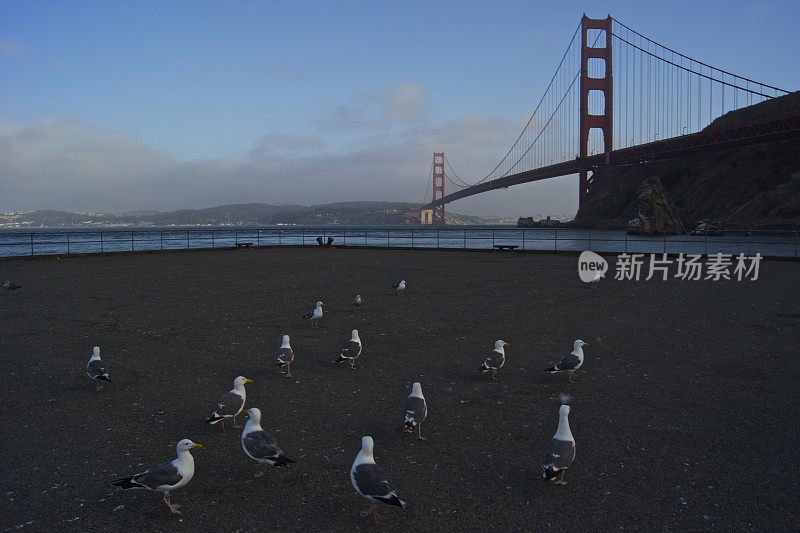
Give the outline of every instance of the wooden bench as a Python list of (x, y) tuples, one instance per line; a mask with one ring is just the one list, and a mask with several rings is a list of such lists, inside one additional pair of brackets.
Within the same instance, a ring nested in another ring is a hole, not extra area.
[(509, 250), (513, 251), (517, 249), (519, 245), (496, 245), (498, 244), (494, 245), (494, 248), (499, 250), (501, 251), (505, 250)]
[(235, 245), (236, 248), (249, 248), (254, 244), (251, 242), (236, 242)]

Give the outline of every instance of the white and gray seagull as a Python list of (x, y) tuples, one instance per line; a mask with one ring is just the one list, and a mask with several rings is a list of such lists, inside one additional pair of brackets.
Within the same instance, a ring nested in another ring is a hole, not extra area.
[(350, 368), (356, 370), (355, 361), (361, 354), (362, 350), (362, 344), (360, 339), (358, 329), (353, 329), (351, 333), (351, 338), (348, 342), (342, 349), (338, 358), (334, 362), (340, 363), (349, 360)]
[(96, 386), (96, 390), (99, 391), (103, 389), (104, 383), (102, 382), (111, 382), (110, 378), (100, 358), (100, 348), (96, 345), (93, 349), (93, 353), (87, 364), (86, 371), (88, 377), (97, 382)]
[(362, 446), (353, 463), (350, 472), (351, 482), (357, 493), (371, 503), (367, 510), (359, 511), (362, 517), (372, 516), (376, 525), (382, 522), (383, 518), (377, 511), (378, 502), (403, 508), (408, 505), (398, 497), (395, 491), (391, 489), (384, 472), (375, 462), (373, 454), (374, 443), (372, 437), (365, 435), (362, 439)]
[(353, 302), (353, 306), (357, 308), (357, 307), (361, 307), (363, 302), (361, 297), (360, 294), (356, 294), (355, 298)]
[(400, 280), (399, 282), (393, 285), (393, 289), (395, 290), (396, 294), (400, 295), (406, 288), (406, 284), (405, 280)]
[(245, 385), (254, 383), (254, 381), (239, 375), (234, 381), (234, 388), (222, 396), (217, 403), (217, 410), (205, 421), (212, 425), (221, 423), (221, 432), (225, 430), (224, 425), (225, 419), (232, 419), (234, 429), (242, 426), (236, 426), (236, 417), (242, 410), (244, 406), (246, 398), (246, 394)]
[(566, 470), (570, 467), (575, 457), (575, 441), (570, 429), (568, 417), (571, 408), (567, 405), (561, 405), (559, 412), (559, 422), (557, 430), (549, 444), (542, 467), (543, 473), (543, 480), (550, 480), (557, 484), (562, 485), (566, 484), (563, 478)]
[(584, 353), (582, 347), (590, 344), (579, 339), (574, 341), (573, 347), (573, 351), (561, 358), (558, 363), (544, 370), (552, 374), (567, 371), (569, 374), (569, 381), (572, 382), (574, 372), (580, 368), (584, 361)]
[(497, 340), (493, 350), (489, 355), (485, 357), (483, 364), (477, 369), (481, 372), (491, 371), (491, 380), (496, 380), (496, 372), (505, 364), (505, 353), (504, 346), (510, 346), (510, 344), (502, 340)]
[(311, 320), (312, 327), (316, 327), (323, 315), (323, 311), (322, 306), (324, 305), (321, 301), (317, 301), (314, 309), (306, 312), (303, 316), (304, 319)]
[(170, 492), (185, 486), (193, 477), (195, 470), (194, 460), (190, 452), (190, 449), (203, 448), (202, 444), (196, 443), (189, 439), (183, 439), (177, 443), (177, 459), (162, 463), (144, 472), (128, 477), (115, 480), (112, 484), (123, 489), (145, 489), (164, 493), (163, 500), (171, 514), (182, 514), (178, 504), (171, 504), (170, 497)]
[(421, 425), (427, 416), (427, 405), (426, 400), (422, 392), (421, 383), (415, 382), (412, 386), (412, 392), (406, 400), (404, 410), (405, 419), (404, 421), (405, 431), (409, 433), (413, 432), (415, 426), (418, 432), (417, 440), (427, 440), (421, 436)]
[(277, 365), (281, 368), (280, 373), (285, 373), (287, 378), (294, 377), (291, 373), (290, 366), (294, 360), (294, 353), (291, 347), (289, 335), (282, 335), (282, 343), (277, 355)]
[(248, 419), (245, 425), (241, 438), (241, 445), (246, 455), (259, 464), (253, 477), (262, 477), (265, 473), (265, 465), (270, 465), (278, 467), (287, 465), (296, 462), (285, 456), (274, 438), (262, 428), (260, 423), (261, 417), (260, 409), (256, 408), (250, 408), (247, 412)]

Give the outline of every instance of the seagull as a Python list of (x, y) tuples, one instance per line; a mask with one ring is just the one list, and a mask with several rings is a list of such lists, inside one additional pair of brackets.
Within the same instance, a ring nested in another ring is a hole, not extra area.
[(355, 365), (355, 361), (360, 355), (362, 351), (362, 345), (357, 328), (351, 331), (351, 337), (346, 346), (342, 348), (339, 358), (333, 362), (342, 363), (340, 362), (349, 361), (351, 369), (356, 369)]
[(177, 459), (162, 463), (146, 471), (130, 477), (115, 480), (112, 484), (123, 489), (143, 489), (164, 492), (163, 500), (172, 514), (182, 514), (179, 510), (181, 506), (170, 502), (170, 492), (181, 488), (191, 480), (195, 471), (194, 459), (190, 452), (191, 449), (203, 448), (202, 444), (196, 443), (189, 439), (183, 439), (177, 443)]
[(361, 307), (362, 305), (362, 300), (359, 294), (357, 294), (353, 302), (353, 306), (356, 307)]
[(559, 412), (559, 422), (557, 430), (548, 447), (542, 467), (543, 473), (543, 480), (547, 480), (554, 481), (554, 484), (565, 485), (564, 476), (566, 469), (570, 467), (575, 457), (575, 441), (571, 432), (568, 419), (570, 408), (568, 405), (561, 405)]
[(496, 371), (500, 369), (505, 363), (505, 354), (504, 347), (511, 345), (503, 340), (496, 340), (494, 349), (485, 359), (482, 365), (478, 370), (482, 372), (492, 371), (491, 380), (496, 380)]
[(285, 366), (286, 370), (281, 370), (280, 373), (285, 373), (287, 378), (294, 377), (291, 373), (290, 366), (294, 359), (294, 354), (290, 344), (290, 339), (289, 335), (283, 335), (281, 346), (277, 355), (277, 365), (282, 368)]
[(406, 400), (405, 405), (405, 431), (409, 433), (413, 433), (413, 428), (416, 426), (418, 430), (418, 435), (417, 440), (427, 440), (421, 436), (421, 425), (427, 416), (427, 404), (422, 392), (421, 383), (415, 382), (412, 386), (412, 391), (410, 395)]
[(4, 288), (8, 290), (15, 290), (21, 288), (21, 285), (19, 285), (10, 281), (5, 281), (3, 284)]
[(393, 287), (398, 295), (400, 295), (406, 288), (406, 284), (405, 280), (402, 280), (397, 283), (393, 285)]
[(574, 341), (573, 350), (572, 352), (562, 357), (558, 363), (549, 368), (544, 370), (552, 374), (564, 371), (569, 372), (569, 381), (573, 382), (573, 373), (582, 366), (584, 359), (583, 346), (588, 346), (588, 343), (579, 339)]
[(407, 503), (399, 499), (395, 491), (390, 488), (384, 472), (374, 461), (373, 452), (374, 443), (372, 437), (365, 435), (362, 439), (362, 446), (350, 470), (350, 477), (354, 488), (360, 495), (370, 502), (370, 506), (365, 510), (360, 512), (362, 517), (372, 516), (376, 525), (383, 521), (383, 517), (377, 512), (378, 502), (405, 508)]
[(218, 402), (218, 409), (205, 421), (212, 425), (222, 422), (221, 429), (224, 433), (224, 421), (229, 418), (233, 418), (233, 427), (237, 428), (242, 426), (236, 426), (235, 417), (241, 412), (245, 403), (246, 395), (245, 385), (254, 383), (254, 381), (239, 375), (234, 381), (234, 388), (222, 396)]
[(322, 311), (323, 302), (318, 301), (315, 308), (307, 312), (302, 317), (312, 321), (312, 327), (316, 327), (319, 321), (323, 315), (323, 309)]
[(107, 372), (100, 358), (100, 348), (96, 346), (93, 349), (93, 353), (88, 363), (87, 362), (86, 372), (89, 378), (97, 381), (96, 390), (99, 391), (103, 389), (103, 381), (109, 382), (111, 381)]
[(260, 408), (250, 408), (247, 412), (248, 419), (242, 433), (241, 442), (243, 450), (247, 456), (259, 463), (256, 471), (253, 477), (262, 477), (265, 473), (265, 465), (267, 464), (278, 467), (287, 465), (296, 462), (285, 456), (273, 437), (267, 432), (263, 430), (260, 424), (261, 416)]

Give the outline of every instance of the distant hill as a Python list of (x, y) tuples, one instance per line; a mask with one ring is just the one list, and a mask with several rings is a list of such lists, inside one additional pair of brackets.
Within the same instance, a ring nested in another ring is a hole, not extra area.
[[(800, 221), (800, 139), (794, 139), (746, 146), (712, 154), (660, 161), (636, 165), (600, 167), (594, 175), (587, 203), (577, 215), (574, 224), (584, 226), (624, 226), (632, 216), (632, 208), (639, 185), (647, 178), (653, 176), (660, 179), (668, 195), (677, 206), (682, 220), (687, 227), (694, 227), (696, 220), (709, 218), (718, 219), (729, 224), (757, 228), (798, 227)], [(727, 113), (710, 124), (706, 129), (711, 130), (769, 117), (800, 114), (800, 91), (785, 96)]]
[[(4, 226), (56, 227), (83, 226), (105, 226), (109, 225), (132, 226), (241, 225), (263, 226), (283, 224), (310, 225), (399, 225), (409, 223), (418, 223), (421, 204), (394, 202), (379, 202), (359, 201), (308, 206), (292, 205), (274, 205), (257, 203), (224, 205), (201, 209), (185, 209), (167, 212), (139, 211), (118, 214), (112, 213), (75, 213), (60, 211), (46, 210), (0, 215), (0, 223)], [(487, 224), (508, 223), (508, 219), (488, 218), (448, 213), (448, 224)]]

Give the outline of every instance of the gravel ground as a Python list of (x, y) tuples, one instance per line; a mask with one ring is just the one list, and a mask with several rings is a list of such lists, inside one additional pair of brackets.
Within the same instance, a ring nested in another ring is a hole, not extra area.
[[(1, 350), (5, 370), (1, 525), (3, 530), (193, 530), (372, 530), (372, 523), (356, 514), (362, 503), (351, 486), (348, 472), (364, 434), (375, 437), (377, 460), (409, 508), (383, 508), (386, 530), (789, 530), (798, 528), (797, 476), (799, 463), (798, 352), (800, 262), (762, 261), (760, 280), (747, 282), (609, 281), (594, 290), (578, 281), (576, 256), (508, 253), (322, 249), (251, 249), (1, 260), (0, 276), (23, 284), (21, 290), (0, 292)], [(220, 433), (202, 423), (238, 374), (252, 378), (247, 405), (261, 407), (264, 426), (297, 464), (254, 478), (254, 465), (241, 451), (238, 432)], [(173, 457), (176, 442), (185, 436), (201, 443), (194, 480), (172, 496), (186, 511), (180, 519), (169, 516), (157, 493), (114, 490), (111, 481)], [(541, 482), (540, 462), (558, 421), (559, 393), (572, 394), (571, 427), (577, 443), (577, 458), (563, 487)], [(402, 432), (402, 406), (413, 381), (421, 381), (430, 408), (423, 443)], [(577, 384), (541, 371), (569, 350), (576, 337), (591, 342)], [(511, 343), (497, 384), (475, 371), (498, 337)], [(98, 394), (83, 372), (93, 345), (99, 345), (113, 382)], [(357, 372), (332, 363), (356, 326), (365, 346)], [(273, 361), (283, 333), (291, 335), (296, 357), (294, 380), (279, 375)], [(313, 329), (300, 316), (319, 299), (327, 304), (321, 328)], [(391, 284), (403, 277), (409, 284), (404, 296), (392, 295)], [(365, 307), (354, 311), (350, 304), (357, 291)]]

